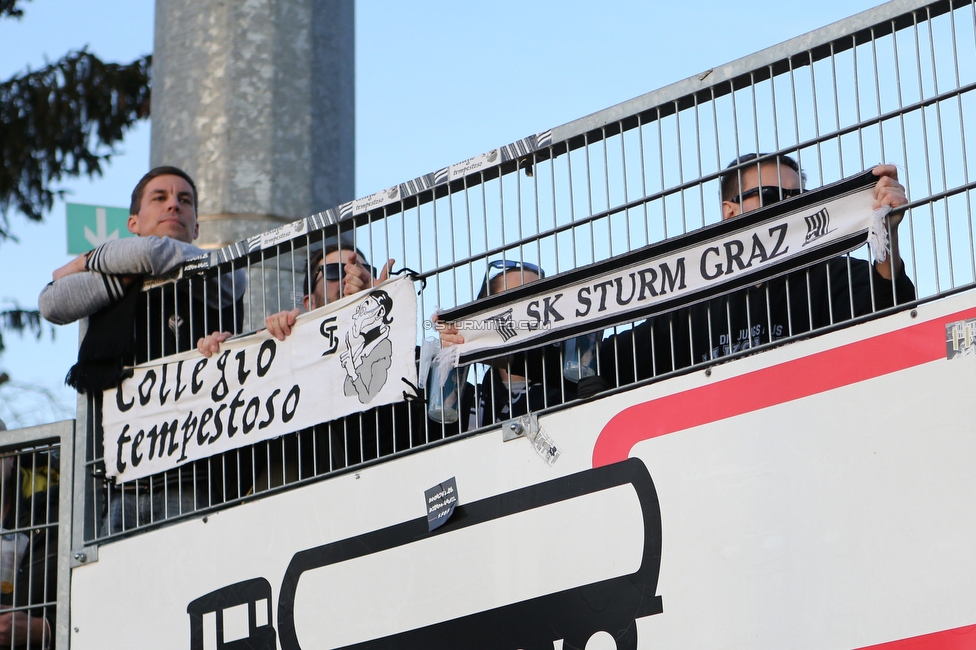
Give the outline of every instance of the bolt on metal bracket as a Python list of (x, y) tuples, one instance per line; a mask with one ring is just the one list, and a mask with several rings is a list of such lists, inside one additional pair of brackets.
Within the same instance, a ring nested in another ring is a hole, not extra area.
[(73, 550), (71, 554), (70, 567), (73, 568), (93, 563), (98, 561), (98, 546), (88, 546)]
[(525, 436), (525, 430), (519, 418), (515, 418), (504, 422), (502, 425), (502, 436), (503, 442), (506, 442), (520, 438)]

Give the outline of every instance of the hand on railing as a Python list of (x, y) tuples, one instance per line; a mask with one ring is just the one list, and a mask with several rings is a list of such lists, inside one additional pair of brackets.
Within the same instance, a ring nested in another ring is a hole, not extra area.
[(233, 335), (229, 332), (213, 332), (213, 333), (200, 339), (197, 343), (197, 349), (205, 357), (209, 358), (215, 353), (219, 352), (221, 344)]
[(296, 322), (297, 316), (301, 314), (301, 309), (296, 307), (295, 309), (287, 311), (282, 311), (268, 316), (265, 321), (268, 332), (279, 341), (283, 341), (291, 334)]
[(898, 171), (895, 165), (884, 164), (874, 167), (872, 173), (880, 178), (874, 187), (874, 209), (878, 209), (884, 206), (890, 206), (892, 210), (887, 217), (890, 229), (890, 253), (884, 261), (879, 262), (875, 265), (878, 272), (882, 277), (889, 280), (893, 277), (891, 260), (895, 260), (895, 273), (899, 272), (902, 262), (898, 249), (898, 242), (897, 229), (904, 216), (904, 211), (896, 210), (901, 206), (906, 205), (908, 201), (905, 189), (898, 180), (897, 175)]

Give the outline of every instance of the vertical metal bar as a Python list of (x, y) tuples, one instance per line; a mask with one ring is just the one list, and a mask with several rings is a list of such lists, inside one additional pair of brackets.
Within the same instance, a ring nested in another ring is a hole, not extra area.
[[(960, 128), (960, 140), (962, 152), (963, 183), (968, 183), (970, 179), (968, 167), (968, 156), (966, 142), (965, 122), (963, 108), (962, 97), (958, 95), (955, 99), (958, 110), (958, 116)], [(960, 49), (957, 44), (955, 23), (956, 11), (962, 12), (961, 8), (949, 12), (952, 35), (952, 47), (956, 89), (962, 86), (959, 70)], [(970, 257), (970, 277), (976, 281), (976, 240), (974, 236), (972, 218), (966, 219)], [(973, 207), (970, 192), (963, 192), (966, 198), (967, 214), (973, 215)], [(974, 30), (976, 35), (976, 4), (969, 4)], [(976, 51), (970, 54), (976, 58)], [(976, 45), (976, 37), (973, 44)]]
[(777, 152), (781, 149), (781, 145), (779, 133), (779, 117), (777, 108), (776, 91), (776, 80), (779, 76), (774, 73), (772, 66), (769, 66), (769, 76), (770, 90), (774, 147)]
[[(936, 136), (938, 137), (939, 163), (941, 174), (943, 191), (948, 189), (948, 177), (945, 156), (945, 146), (943, 138), (942, 117), (942, 102), (937, 102), (931, 107), (935, 114), (936, 124)], [(948, 210), (948, 200), (943, 200), (944, 225), (946, 234), (947, 261), (949, 278), (949, 288), (956, 287), (953, 256), (953, 247), (951, 239), (951, 227)], [(926, 7), (926, 23), (928, 30), (928, 39), (929, 43), (931, 71), (933, 79), (933, 92), (935, 97), (940, 94), (937, 65), (936, 64), (936, 50), (930, 9)], [(928, 151), (928, 139), (925, 122), (924, 108), (922, 114), (924, 140)], [(894, 261), (892, 261), (892, 270), (894, 270)]]
[[(681, 136), (681, 122), (680, 118), (681, 114), (680, 107), (676, 101), (673, 105), (674, 109), (676, 138), (678, 181), (679, 186), (684, 186), (684, 181), (683, 156)], [(679, 190), (679, 203), (681, 212), (682, 234), (688, 232), (684, 190)]]
[[(841, 116), (839, 106), (839, 96), (836, 54), (834, 43), (831, 43), (829, 56), (834, 109), (835, 115), (835, 128), (839, 131), (842, 127)], [(846, 295), (847, 306), (852, 316), (855, 315), (853, 296), (853, 274), (850, 255), (844, 255), (843, 260), (846, 265)], [(837, 143), (839, 174), (840, 178), (846, 177), (845, 164), (845, 158), (842, 139), (838, 134), (833, 137)], [(832, 281), (829, 262), (825, 265), (828, 290), (828, 296), (832, 296), (831, 287)], [(831, 317), (830, 321), (834, 323), (833, 312), (835, 302), (831, 299), (827, 301)], [(856, 52), (853, 46), (851, 52), (852, 58), (856, 60)], [(873, 276), (869, 273), (869, 287), (873, 282)], [(870, 292), (872, 303), (874, 299), (873, 287)], [(870, 310), (874, 311), (874, 304)]]
[[(791, 92), (794, 135), (794, 141), (799, 144), (801, 141), (799, 127), (799, 109), (797, 101), (797, 87), (794, 64), (794, 57), (790, 56), (788, 60), (789, 85)], [(798, 145), (797, 150), (797, 157), (796, 161), (801, 170), (804, 168), (804, 161), (802, 155), (802, 150)]]
[(594, 214), (592, 186), (592, 172), (590, 160), (592, 148), (592, 144), (589, 135), (586, 135), (583, 149), (584, 155), (584, 164), (586, 184), (587, 202), (587, 218)]
[[(552, 199), (552, 206), (554, 223), (558, 225), (558, 216), (557, 195), (555, 163), (556, 153), (554, 146), (550, 146), (548, 152), (549, 153), (548, 160), (550, 168), (550, 177), (552, 185), (552, 189), (551, 193)], [(562, 271), (562, 266), (558, 236), (554, 236), (554, 247), (556, 272)], [(567, 148), (567, 159), (569, 155), (568, 146)]]
[(814, 63), (813, 52), (807, 51), (807, 56), (809, 60), (811, 93), (812, 97), (814, 128), (814, 136), (816, 144), (816, 153), (818, 168), (818, 173), (821, 180), (825, 177), (824, 173), (823, 156), (820, 121), (820, 113), (816, 80), (816, 67)]
[[(573, 152), (567, 145), (566, 150), (566, 173), (569, 183), (569, 219), (570, 223), (576, 223), (576, 197), (573, 191)], [(576, 240), (574, 236), (573, 241), (573, 260), (574, 266), (576, 261), (576, 256), (575, 252), (576, 248)], [(584, 135), (583, 142), (583, 146), (586, 146), (586, 138)]]
[[(451, 262), (457, 259), (457, 254), (455, 224), (453, 217), (452, 202), (449, 193), (447, 198), (449, 206), (447, 218), (448, 226), (448, 232), (450, 239)], [(438, 214), (437, 203), (436, 197), (431, 201), (432, 207), (433, 221), (435, 225), (435, 247), (439, 248), (439, 239), (437, 236), (437, 225), (441, 218)], [(452, 286), (453, 294), (453, 304), (459, 304), (458, 297), (458, 284), (457, 271), (453, 269), (451, 271), (453, 278)], [(436, 264), (440, 266), (439, 252), (438, 250)]]
[[(606, 209), (608, 210), (612, 207), (610, 169), (606, 129), (605, 127), (601, 129), (602, 135), (602, 144), (604, 172), (604, 178), (606, 198)], [(623, 147), (623, 136), (624, 132), (623, 127), (618, 121), (617, 126), (617, 131), (621, 140), (621, 147)], [(608, 231), (611, 230), (608, 219)], [(593, 261), (597, 260), (596, 254), (594, 256)], [(609, 254), (602, 258), (609, 257)]]
[(643, 138), (644, 126), (644, 121), (642, 116), (638, 115), (638, 123), (637, 127), (640, 153), (639, 155), (641, 176), (641, 192), (644, 220), (644, 239), (645, 243), (650, 243), (650, 233), (647, 196), (645, 154), (646, 152)]
[[(834, 43), (830, 43), (829, 50), (830, 74), (833, 98), (833, 107), (835, 115), (835, 129), (839, 131), (842, 125), (839, 104), (839, 94), (837, 80), (837, 72), (836, 55)], [(840, 178), (846, 177), (844, 166), (844, 157), (843, 153), (842, 142), (839, 136), (835, 136), (839, 157), (838, 163), (840, 172)]]
[(660, 107), (655, 109), (656, 113), (656, 120), (658, 131), (658, 159), (660, 170), (660, 185), (662, 192), (662, 197), (661, 201), (664, 239), (666, 239), (670, 236), (668, 230), (668, 218), (667, 201), (664, 192), (666, 186), (665, 171), (664, 141), (662, 121), (662, 117)]
[[(922, 76), (921, 47), (919, 36), (918, 14), (913, 12), (912, 33), (914, 37), (917, 88), (919, 100), (925, 98)], [(928, 136), (924, 109), (919, 111), (919, 117), (922, 131), (923, 157), (927, 187), (927, 191), (930, 195), (934, 190), (930, 158), (928, 148)], [(938, 242), (934, 206), (929, 203), (929, 220), (932, 236), (932, 244), (934, 257), (936, 261), (934, 265), (936, 274), (936, 290), (941, 292), (941, 276), (938, 252)], [(907, 148), (907, 143), (903, 146)]]
[[(702, 146), (700, 114), (701, 107), (700, 106), (697, 92), (693, 97), (693, 112), (695, 120), (696, 146), (696, 170), (699, 177), (704, 176), (704, 168), (702, 156)], [(702, 211), (702, 218), (701, 225), (703, 226), (708, 222), (705, 214), (706, 204), (704, 193), (705, 184), (701, 182), (698, 186), (699, 203)]]
[[(709, 90), (710, 96), (709, 102), (712, 108), (712, 122), (714, 127), (715, 141), (715, 157), (717, 165), (720, 170), (723, 168), (724, 162), (722, 159), (720, 137), (720, 123), (718, 118), (716, 97), (715, 92), (715, 86), (711, 86)], [(721, 188), (719, 197), (720, 201), (725, 197), (721, 197)]]
[[(905, 104), (902, 92), (900, 61), (898, 43), (893, 32), (892, 40), (893, 44), (893, 55), (895, 59), (895, 68), (898, 93), (898, 116), (903, 159), (905, 163), (905, 186), (911, 191), (909, 185), (911, 164), (911, 160), (908, 156), (908, 149), (904, 110)], [(918, 259), (915, 253), (915, 241), (913, 212), (909, 211), (906, 216), (909, 222), (909, 227), (912, 255), (913, 259)], [(933, 263), (933, 272), (937, 291), (940, 284), (938, 262)], [(933, 244), (932, 252), (933, 259), (937, 258), (937, 250)], [(934, 228), (933, 230), (933, 242), (934, 244)]]
[[(861, 87), (859, 82), (860, 78), (859, 70), (858, 57), (859, 46), (855, 38), (851, 36), (852, 68), (852, 79), (854, 94), (855, 120), (858, 126), (856, 131), (858, 136), (859, 168), (864, 169), (866, 165), (865, 159), (864, 132), (862, 114), (860, 107), (861, 94), (860, 91)], [(877, 72), (875, 69), (875, 78), (877, 81)], [(871, 39), (873, 42), (874, 37), (872, 32)]]
[[(619, 123), (620, 132), (622, 181), (623, 197), (624, 204), (630, 203), (630, 190), (628, 182), (627, 146), (623, 123)], [(625, 243), (627, 251), (632, 249), (631, 232), (631, 213), (629, 208), (624, 212), (625, 234)], [(614, 249), (612, 238), (608, 247), (608, 256), (614, 256)], [(640, 133), (640, 122), (638, 118), (637, 132)]]
[[(594, 221), (590, 217), (588, 221), (590, 252), (589, 262), (591, 263), (597, 260), (596, 231), (596, 226)], [(590, 198), (590, 211), (588, 216), (591, 217), (594, 213), (592, 202), (592, 195), (593, 191), (592, 186), (593, 178), (590, 159), (591, 146), (587, 146), (587, 180), (588, 194)], [(607, 162), (606, 139), (605, 127), (602, 127), (599, 145), (603, 152), (604, 174), (608, 175)], [(607, 199), (607, 205), (609, 208), (609, 182), (607, 177), (606, 187)]]
[[(759, 115), (757, 94), (756, 89), (757, 84), (755, 78), (755, 73), (749, 73), (749, 87), (752, 109), (752, 118), (754, 134), (753, 152), (757, 154), (761, 152)], [(757, 172), (760, 171), (757, 165)]]
[[(734, 135), (735, 139), (735, 159), (736, 165), (735, 172), (737, 176), (737, 182), (740, 193), (743, 183), (743, 169), (739, 164), (739, 159), (742, 155), (742, 148), (739, 135), (739, 119), (734, 85), (730, 80), (730, 93)], [(760, 173), (760, 162), (755, 163), (757, 175)], [(754, 153), (759, 153), (757, 149)]]
[[(535, 216), (535, 232), (539, 234), (542, 230), (541, 217), (541, 210), (539, 200), (539, 186), (537, 168), (538, 163), (534, 154), (528, 158), (532, 173), (530, 177), (532, 179), (534, 212)], [(541, 238), (537, 240), (537, 252), (540, 262), (543, 258), (542, 243)], [(517, 175), (521, 184), (521, 174)]]
[[(570, 222), (574, 224), (576, 220), (575, 211), (575, 200), (573, 178), (572, 151), (567, 145), (567, 167), (569, 200), (568, 201), (570, 209)], [(571, 269), (577, 265), (576, 246), (576, 229), (575, 224), (570, 231), (571, 247)], [(584, 148), (586, 140), (584, 136)], [(560, 266), (559, 271), (563, 270)]]

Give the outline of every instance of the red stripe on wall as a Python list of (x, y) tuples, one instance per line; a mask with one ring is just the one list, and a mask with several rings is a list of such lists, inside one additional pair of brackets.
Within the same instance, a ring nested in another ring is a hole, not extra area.
[(630, 407), (614, 416), (602, 430), (594, 446), (592, 465), (597, 467), (625, 460), (638, 442), (780, 404), (937, 360), (946, 358), (945, 327), (949, 323), (976, 317), (974, 308), (739, 376)]
[(972, 625), (924, 635), (865, 647), (857, 650), (871, 650), (875, 649), (892, 650), (973, 650), (976, 646), (976, 625)]

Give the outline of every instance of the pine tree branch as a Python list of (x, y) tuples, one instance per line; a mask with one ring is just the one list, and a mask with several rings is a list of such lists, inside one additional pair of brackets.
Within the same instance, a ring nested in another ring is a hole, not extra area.
[[(6, 212), (12, 207), (31, 219), (39, 221), (64, 191), (52, 188), (53, 183), (64, 177), (93, 176), (101, 174), (101, 163), (108, 161), (126, 132), (136, 121), (149, 116), (151, 54), (126, 65), (104, 63), (86, 50), (69, 53), (60, 60), (34, 72), (28, 72), (0, 84), (0, 235), (0, 242), (9, 236)], [(7, 11), (14, 11), (15, 0), (0, 0)]]
[(23, 17), (23, 10), (15, 8), (19, 0), (0, 0), (0, 18), (6, 17), (19, 18)]
[[(4, 330), (9, 331), (15, 331), (22, 335), (26, 331), (33, 332), (38, 340), (41, 338), (43, 331), (43, 324), (39, 310), (22, 309), (17, 304), (11, 308), (0, 311), (0, 355), (5, 349), (5, 345), (3, 337)], [(52, 339), (54, 335), (53, 328), (51, 328)]]

